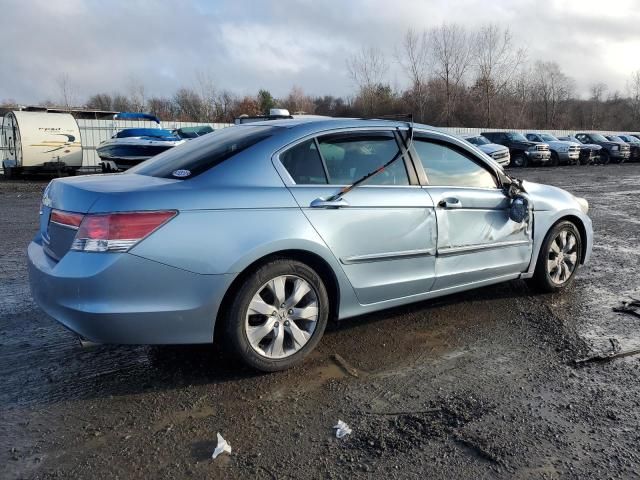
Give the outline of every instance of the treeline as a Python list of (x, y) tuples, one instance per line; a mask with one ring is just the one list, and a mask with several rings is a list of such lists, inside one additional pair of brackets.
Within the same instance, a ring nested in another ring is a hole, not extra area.
[[(346, 60), (345, 67), (356, 88), (353, 95), (344, 98), (330, 95), (316, 96), (306, 95), (302, 88), (294, 86), (285, 98), (274, 98), (268, 90), (261, 90), (254, 96), (239, 96), (230, 91), (218, 88), (209, 76), (199, 74), (193, 87), (179, 89), (171, 97), (147, 95), (143, 84), (131, 86), (128, 94), (94, 94), (85, 102), (88, 108), (105, 110), (150, 112), (165, 120), (208, 122), (231, 122), (238, 116), (263, 114), (275, 107), (286, 108), (293, 113), (358, 117), (413, 113), (416, 121), (439, 126), (560, 129), (590, 129), (640, 131), (640, 71), (631, 74), (624, 92), (612, 91), (603, 83), (592, 84), (587, 98), (578, 98), (574, 78), (582, 72), (567, 72), (556, 62), (543, 59), (529, 59), (526, 51), (515, 43), (509, 29), (490, 24), (473, 31), (455, 24), (445, 24), (425, 31), (408, 30), (392, 55), (373, 48), (364, 48)], [(407, 88), (392, 88), (389, 77), (391, 64), (398, 65), (405, 76)], [(69, 83), (66, 77), (60, 83), (62, 101), (69, 102)]]

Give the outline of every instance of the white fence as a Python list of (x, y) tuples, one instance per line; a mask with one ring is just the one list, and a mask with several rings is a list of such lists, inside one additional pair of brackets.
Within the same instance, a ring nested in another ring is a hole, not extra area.
[[(100, 161), (96, 151), (97, 146), (103, 141), (108, 139), (116, 132), (124, 128), (156, 128), (155, 122), (134, 120), (106, 120), (78, 119), (77, 122), (80, 130), (83, 155), (83, 167), (96, 167)], [(479, 134), (484, 131), (515, 131), (523, 133), (534, 131), (546, 132), (558, 136), (565, 136), (575, 132), (575, 130), (553, 130), (519, 129), (474, 128), (458, 127), (435, 127), (440, 130), (457, 135), (468, 135)], [(215, 130), (232, 125), (224, 123), (209, 123), (165, 121), (161, 123), (162, 128), (171, 129), (209, 125)], [(621, 132), (597, 131), (602, 134), (615, 134)], [(0, 139), (2, 135), (0, 130)], [(2, 166), (0, 163), (0, 172)]]

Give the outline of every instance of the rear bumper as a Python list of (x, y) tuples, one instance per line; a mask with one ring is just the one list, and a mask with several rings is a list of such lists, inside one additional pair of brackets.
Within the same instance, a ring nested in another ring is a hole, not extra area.
[(82, 337), (96, 343), (141, 344), (165, 344), (212, 343), (213, 330), (218, 308), (224, 294), (233, 279), (233, 275), (200, 275), (129, 254), (69, 252), (57, 263), (46, 255), (37, 238), (28, 246), (29, 275), (32, 294), (36, 302), (47, 314)]

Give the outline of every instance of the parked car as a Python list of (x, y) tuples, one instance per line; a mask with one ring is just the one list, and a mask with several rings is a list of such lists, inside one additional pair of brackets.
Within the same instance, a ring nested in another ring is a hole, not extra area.
[(581, 143), (578, 139), (571, 135), (560, 137), (559, 136), (559, 140), (568, 141), (576, 143), (580, 146), (580, 162), (582, 165), (586, 165), (600, 162), (600, 152), (603, 148), (599, 145), (593, 144), (585, 144)]
[(554, 166), (561, 164), (575, 165), (579, 163), (580, 153), (580, 145), (578, 142), (564, 141), (560, 140), (551, 134), (542, 132), (530, 132), (525, 134), (525, 137), (531, 142), (547, 144), (551, 152), (550, 164)]
[(526, 139), (522, 134), (515, 132), (483, 132), (482, 136), (497, 144), (503, 145), (509, 148), (512, 165), (516, 167), (525, 167), (532, 163), (548, 164), (551, 155), (548, 144), (537, 144)]
[(123, 173), (56, 179), (47, 186), (42, 199), (39, 231), (28, 247), (30, 285), (35, 300), (46, 312), (86, 340), (101, 343), (132, 344), (170, 344), (211, 343), (217, 337), (244, 362), (263, 371), (283, 370), (302, 360), (318, 344), (329, 318), (342, 319), (512, 279), (526, 279), (540, 290), (559, 292), (573, 281), (578, 266), (588, 261), (594, 241), (587, 201), (558, 188), (510, 178), (497, 164), (462, 139), (426, 126), (387, 120), (332, 119), (269, 121), (232, 126), (187, 142)]
[(640, 160), (640, 140), (633, 136), (624, 134), (619, 134), (617, 135), (604, 135), (608, 140), (616, 142), (625, 143), (630, 146), (630, 152), (629, 161), (636, 161)]
[(470, 143), (474, 145), (489, 156), (499, 164), (504, 167), (509, 166), (510, 162), (510, 153), (508, 148), (502, 145), (492, 143), (486, 138), (481, 135), (467, 135), (462, 137)]
[(630, 148), (627, 144), (615, 141), (610, 141), (601, 134), (592, 132), (588, 133), (579, 132), (573, 136), (582, 143), (587, 144), (594, 144), (599, 145), (603, 148), (600, 152), (600, 164), (607, 164), (612, 161), (616, 163), (622, 163), (630, 157)]

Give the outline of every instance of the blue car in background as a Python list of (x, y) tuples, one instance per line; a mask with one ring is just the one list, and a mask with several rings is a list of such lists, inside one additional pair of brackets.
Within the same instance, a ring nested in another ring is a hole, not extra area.
[(218, 337), (244, 362), (263, 371), (282, 370), (302, 360), (319, 342), (329, 318), (342, 319), (508, 280), (526, 279), (545, 291), (560, 291), (572, 282), (578, 266), (588, 261), (592, 248), (592, 228), (586, 201), (558, 188), (515, 180), (468, 142), (426, 126), (397, 121), (314, 118), (257, 122), (229, 127), (192, 140), (159, 155), (123, 173), (56, 179), (47, 186), (42, 202), (39, 231), (28, 247), (30, 282), (34, 298), (47, 313), (83, 338), (98, 343), (141, 344), (212, 343)]

